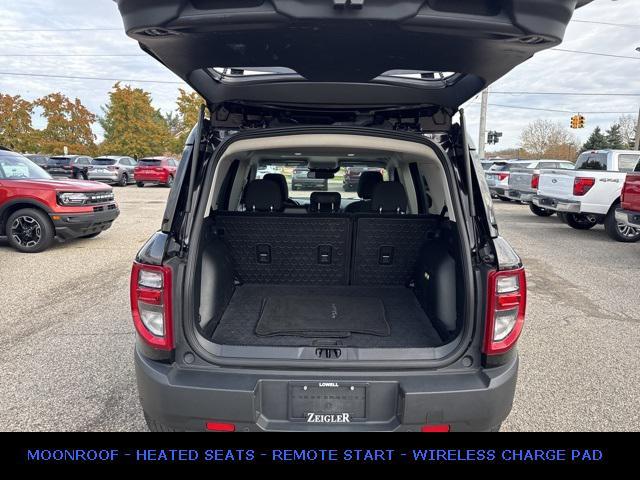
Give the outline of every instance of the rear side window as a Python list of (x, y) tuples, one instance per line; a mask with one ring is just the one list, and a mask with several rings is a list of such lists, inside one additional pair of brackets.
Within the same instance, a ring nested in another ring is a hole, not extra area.
[(601, 153), (583, 152), (578, 158), (576, 162), (575, 169), (578, 170), (590, 170), (607, 171), (607, 154)]
[(117, 161), (114, 159), (101, 158), (97, 158), (93, 160), (92, 164), (95, 165), (114, 165)]
[(153, 159), (141, 159), (138, 163), (139, 166), (161, 166), (161, 160)]
[(619, 171), (624, 172), (632, 172), (637, 169), (640, 159), (640, 155), (636, 154), (620, 154), (618, 157), (618, 161)]

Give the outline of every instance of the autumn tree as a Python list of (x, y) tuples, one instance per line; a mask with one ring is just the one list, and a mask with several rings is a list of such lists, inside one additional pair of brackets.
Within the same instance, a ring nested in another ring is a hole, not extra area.
[(138, 158), (146, 156), (161, 155), (165, 153), (170, 146), (171, 137), (167, 123), (161, 113), (152, 106), (150, 93), (138, 88), (134, 88), (128, 85), (122, 86), (118, 81), (109, 94), (109, 103), (101, 108), (104, 115), (98, 120), (104, 131), (104, 141), (100, 147), (101, 152), (105, 154), (134, 156)]
[(32, 123), (33, 104), (17, 95), (15, 96), (0, 94), (0, 145), (20, 152), (33, 151), (37, 148)]
[(607, 148), (607, 139), (599, 126), (596, 126), (592, 133), (582, 147), (582, 151), (603, 149)]
[(199, 110), (204, 101), (200, 95), (196, 92), (188, 92), (180, 88), (178, 97), (176, 101), (177, 105), (177, 131), (175, 137), (176, 152), (181, 151), (192, 129), (196, 124), (198, 120)]
[(38, 133), (40, 150), (47, 153), (58, 154), (63, 152), (64, 146), (68, 147), (70, 153), (92, 155), (95, 150), (95, 137), (90, 126), (96, 121), (96, 116), (85, 107), (79, 99), (72, 100), (61, 93), (52, 93), (35, 101), (34, 105), (42, 109), (42, 115), (47, 121), (46, 127)]
[(566, 160), (574, 161), (577, 155), (578, 147), (575, 136), (564, 127), (561, 123), (543, 119), (538, 119), (526, 126), (521, 135), (521, 145), (524, 150), (531, 154), (533, 158), (539, 159), (544, 158)]

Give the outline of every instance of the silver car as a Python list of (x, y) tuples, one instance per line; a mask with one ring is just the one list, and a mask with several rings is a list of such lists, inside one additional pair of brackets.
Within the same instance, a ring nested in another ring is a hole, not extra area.
[(88, 171), (88, 179), (95, 180), (107, 183), (112, 183), (121, 186), (125, 186), (131, 183), (135, 183), (134, 174), (134, 170), (137, 164), (136, 160), (127, 156), (102, 156), (94, 159)]

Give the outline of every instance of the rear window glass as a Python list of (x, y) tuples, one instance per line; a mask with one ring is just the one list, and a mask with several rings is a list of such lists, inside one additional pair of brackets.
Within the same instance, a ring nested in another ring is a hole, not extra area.
[(114, 159), (101, 158), (97, 158), (92, 161), (93, 166), (94, 165), (114, 165), (117, 161)]
[(71, 159), (67, 157), (51, 157), (49, 160), (50, 163), (59, 164), (66, 164), (70, 163)]
[(151, 159), (141, 159), (138, 163), (139, 166), (161, 166), (161, 160)]
[(607, 154), (602, 153), (583, 152), (578, 158), (576, 162), (575, 169), (578, 170), (590, 170), (607, 171)]
[(634, 154), (620, 154), (618, 158), (618, 167), (621, 172), (631, 172), (635, 170), (637, 166), (640, 159), (640, 155)]

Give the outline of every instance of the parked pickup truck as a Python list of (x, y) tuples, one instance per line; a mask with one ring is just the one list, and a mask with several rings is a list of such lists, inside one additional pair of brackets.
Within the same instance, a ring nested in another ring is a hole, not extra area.
[(640, 161), (636, 166), (635, 173), (627, 175), (621, 197), (621, 208), (616, 209), (615, 217), (617, 221), (630, 227), (640, 229)]
[(527, 168), (533, 162), (529, 160), (509, 160), (497, 162), (488, 169), (485, 173), (486, 180), (492, 197), (498, 198), (504, 201), (509, 201), (509, 200), (505, 193), (507, 188), (511, 170), (516, 168), (523, 167)]
[(574, 169), (574, 164), (568, 161), (554, 160), (536, 160), (521, 168), (512, 168), (508, 180), (508, 186), (505, 192), (505, 196), (511, 200), (518, 201), (529, 204), (531, 211), (536, 215), (545, 217), (553, 215), (555, 212), (549, 209), (538, 207), (532, 203), (533, 196), (537, 193), (539, 178), (541, 169), (557, 169), (570, 170)]
[(584, 230), (589, 229), (599, 223), (604, 223), (605, 229), (610, 237), (620, 242), (634, 242), (640, 240), (640, 230), (618, 221), (615, 216), (615, 211), (620, 205), (620, 198), (627, 173), (635, 170), (640, 158), (640, 151), (610, 150), (596, 150), (582, 153), (577, 159), (575, 170), (549, 170), (541, 173), (539, 179), (538, 194), (533, 197), (533, 204), (539, 207), (557, 211), (566, 223), (573, 228)]

